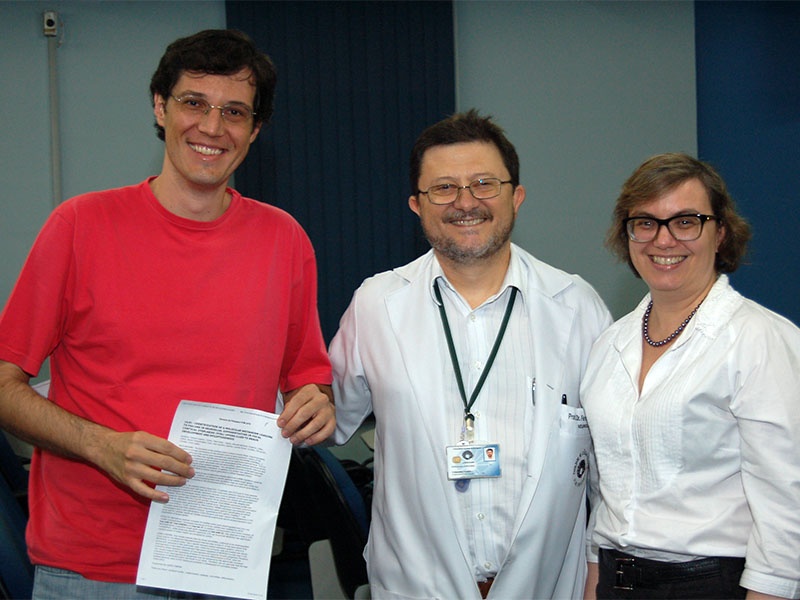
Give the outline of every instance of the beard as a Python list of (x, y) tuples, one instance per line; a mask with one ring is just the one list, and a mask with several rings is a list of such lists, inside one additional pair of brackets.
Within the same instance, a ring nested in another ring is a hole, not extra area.
[[(425, 223), (423, 219), (421, 222), (423, 232), (431, 247), (440, 255), (455, 263), (465, 265), (472, 264), (492, 256), (505, 246), (509, 240), (514, 226), (514, 218), (492, 233), (485, 243), (479, 246), (469, 246), (459, 245), (455, 239), (442, 235), (436, 235)], [(463, 220), (475, 218), (486, 218), (490, 220), (491, 216), (486, 210), (476, 210), (468, 212), (454, 210), (443, 217), (448, 221)]]

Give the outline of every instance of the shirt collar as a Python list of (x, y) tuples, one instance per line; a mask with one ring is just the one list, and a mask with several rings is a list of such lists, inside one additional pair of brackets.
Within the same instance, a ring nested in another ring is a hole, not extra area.
[[(516, 248), (512, 244), (509, 265), (502, 284), (500, 290), (495, 294), (486, 300), (482, 305), (492, 302), (505, 294), (509, 287), (515, 287), (518, 291), (518, 295), (524, 299), (524, 269), (520, 257)], [(440, 289), (445, 288), (454, 294), (460, 296), (453, 286), (451, 285), (443, 271), (438, 259), (434, 253), (428, 284), (428, 288), (432, 301), (438, 305), (433, 288), (435, 282), (440, 279)]]
[[(705, 298), (700, 305), (696, 314), (690, 321), (672, 345), (671, 349), (677, 348), (689, 342), (695, 331), (714, 338), (720, 329), (728, 322), (737, 305), (736, 294), (730, 294), (731, 288), (727, 275), (720, 274)], [(615, 348), (620, 349), (629, 343), (640, 343), (642, 320), (645, 311), (651, 300), (651, 294), (647, 293), (632, 313), (625, 317), (629, 322), (627, 326), (620, 329), (615, 341)]]

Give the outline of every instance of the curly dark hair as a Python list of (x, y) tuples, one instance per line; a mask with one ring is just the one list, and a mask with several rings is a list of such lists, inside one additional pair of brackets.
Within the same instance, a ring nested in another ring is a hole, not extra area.
[(486, 142), (494, 144), (500, 153), (505, 166), (509, 171), (511, 183), (515, 188), (519, 183), (519, 159), (515, 148), (505, 135), (503, 129), (493, 122), (491, 116), (481, 117), (476, 109), (472, 109), (467, 112), (455, 114), (430, 126), (421, 133), (413, 147), (410, 158), (410, 183), (412, 196), (417, 194), (422, 161), (425, 152), (430, 148), (435, 146), (474, 142)]
[[(277, 79), (277, 72), (269, 56), (259, 51), (248, 35), (236, 30), (204, 30), (190, 36), (178, 39), (169, 45), (160, 61), (157, 69), (151, 78), (150, 89), (151, 101), (156, 93), (164, 98), (168, 98), (178, 80), (184, 72), (201, 73), (219, 75), (232, 75), (247, 67), (251, 72), (251, 81), (255, 87), (253, 127), (260, 124), (268, 124), (274, 109), (274, 95)], [(164, 129), (156, 123), (157, 135), (162, 140), (166, 139)]]
[(665, 153), (653, 156), (640, 165), (626, 181), (616, 202), (613, 214), (613, 221), (606, 238), (606, 245), (617, 258), (627, 263), (636, 276), (640, 277), (632, 262), (629, 249), (629, 240), (624, 221), (637, 206), (658, 198), (688, 180), (697, 179), (707, 191), (713, 213), (725, 229), (725, 235), (716, 255), (715, 266), (716, 273), (732, 273), (738, 268), (747, 251), (747, 245), (751, 237), (751, 229), (746, 220), (737, 213), (734, 201), (728, 192), (724, 181), (711, 165), (684, 153)]

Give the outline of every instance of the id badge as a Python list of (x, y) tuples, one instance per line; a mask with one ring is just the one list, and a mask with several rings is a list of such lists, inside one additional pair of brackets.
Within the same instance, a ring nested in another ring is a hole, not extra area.
[(499, 444), (463, 444), (446, 447), (448, 480), (466, 480), (478, 478), (485, 478), (500, 477), (501, 473)]

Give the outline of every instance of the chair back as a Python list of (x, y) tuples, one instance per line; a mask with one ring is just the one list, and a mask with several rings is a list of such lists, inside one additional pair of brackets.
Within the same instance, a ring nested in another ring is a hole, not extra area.
[(33, 583), (33, 567), (28, 559), (25, 538), (25, 532), (27, 517), (21, 502), (26, 502), (27, 480), (27, 473), (0, 429), (0, 597), (11, 598), (31, 598)]
[(7, 483), (14, 494), (22, 500), (27, 496), (28, 478), (28, 471), (24, 468), (22, 460), (15, 452), (2, 430), (0, 430), (0, 475)]
[(316, 500), (316, 511), (322, 518), (332, 550), (337, 577), (342, 589), (349, 598), (353, 598), (357, 588), (367, 583), (366, 564), (363, 557), (363, 550), (366, 544), (369, 528), (369, 519), (366, 506), (360, 492), (340, 461), (328, 449), (316, 446), (311, 448), (295, 449), (306, 468), (305, 473), (310, 492)]

